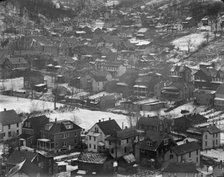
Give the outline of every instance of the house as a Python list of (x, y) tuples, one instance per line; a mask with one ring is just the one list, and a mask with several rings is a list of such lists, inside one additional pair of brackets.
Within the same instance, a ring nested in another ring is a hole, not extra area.
[(94, 92), (98, 92), (103, 90), (107, 81), (111, 81), (112, 77), (110, 73), (109, 72), (93, 70), (91, 71), (83, 71), (83, 75), (82, 73), (80, 79), (81, 88), (89, 90)]
[(157, 73), (150, 72), (148, 73), (139, 74), (137, 79), (135, 81), (135, 85), (133, 87), (134, 93), (136, 96), (145, 97), (149, 96), (154, 94), (154, 87), (159, 81), (160, 83), (161, 78), (162, 78), (161, 74)]
[(166, 119), (162, 120), (158, 117), (157, 116), (151, 117), (147, 116), (149, 117), (140, 117), (140, 118), (137, 123), (137, 125), (138, 129), (142, 130), (147, 133), (148, 131), (161, 132), (170, 132), (171, 124), (171, 122), (167, 120)]
[(219, 86), (215, 93), (214, 104), (214, 105), (216, 108), (220, 109), (224, 108), (224, 84), (223, 84)]
[(8, 110), (4, 109), (4, 111), (0, 112), (0, 132), (1, 138), (0, 136), (1, 141), (9, 140), (15, 137), (16, 137), (22, 133), (22, 121), (18, 114), (14, 111), (16, 110)]
[(216, 91), (211, 90), (197, 89), (196, 89), (193, 94), (195, 98), (195, 102), (200, 105), (202, 105), (213, 106), (214, 104), (215, 95)]
[(57, 121), (56, 119), (55, 122), (53, 122), (47, 123), (41, 131), (41, 136), (37, 141), (37, 148), (48, 152), (52, 152), (56, 153), (58, 152), (69, 151), (76, 147), (80, 144), (81, 138), (81, 134), (82, 128), (77, 125), (71, 121), (67, 120)]
[(136, 129), (132, 128), (125, 128), (127, 129), (120, 130), (115, 132), (111, 135), (107, 137), (105, 143), (105, 147), (109, 152), (111, 156), (115, 159), (122, 157), (125, 155), (127, 155), (132, 152), (134, 151), (134, 143), (137, 143), (138, 141), (138, 134)]
[(216, 69), (213, 65), (209, 65), (205, 66), (200, 65), (200, 69), (195, 73), (194, 74), (194, 86), (197, 88), (212, 90), (217, 90), (217, 89), (220, 85), (224, 83), (224, 73), (221, 69), (219, 70)]
[(32, 71), (27, 71), (25, 76), (24, 74), (24, 88), (27, 89), (32, 89), (30, 90), (34, 89), (34, 86), (40, 84), (44, 84), (45, 80), (44, 82), (44, 77), (41, 73), (40, 71), (34, 71), (30, 70)]
[(192, 72), (190, 68), (184, 65), (175, 65), (171, 68), (170, 73), (170, 78), (172, 82), (177, 82), (181, 81), (186, 82), (191, 82), (192, 80), (192, 76), (191, 74)]
[(110, 158), (107, 154), (103, 153), (91, 152), (82, 152), (78, 158), (78, 168), (79, 170), (83, 170), (89, 174), (96, 173), (96, 175), (103, 174), (106, 176), (105, 174), (107, 174), (113, 172), (113, 162), (112, 158)]
[(161, 91), (161, 98), (165, 100), (173, 101), (177, 101), (188, 100), (193, 97), (193, 91), (194, 89), (193, 84), (184, 82), (172, 82), (163, 87)]
[(198, 172), (195, 164), (193, 163), (180, 163), (172, 162), (174, 163), (169, 163), (167, 167), (163, 170), (162, 175), (164, 177), (186, 177), (184, 176), (193, 177), (198, 177), (199, 172)]
[(166, 151), (165, 157), (165, 161), (174, 162), (180, 162), (178, 163), (185, 162), (192, 162), (196, 164), (198, 167), (200, 164), (200, 152), (201, 146), (196, 142), (186, 142), (184, 144), (172, 147), (167, 153)]
[(150, 166), (159, 167), (159, 164), (160, 166), (162, 162), (165, 154), (170, 148), (176, 144), (173, 139), (172, 136), (164, 132), (158, 132), (154, 131), (150, 130), (152, 131), (148, 131), (146, 136), (144, 140), (136, 144), (135, 149), (135, 155), (137, 162), (141, 163), (141, 164)]
[(125, 73), (127, 69), (127, 67), (122, 63), (124, 62), (113, 61), (109, 61), (111, 62), (106, 62), (104, 66), (104, 68), (107, 72), (111, 73), (112, 77), (118, 77)]
[(26, 146), (31, 147), (37, 143), (37, 139), (39, 139), (41, 135), (40, 132), (41, 129), (48, 123), (49, 123), (49, 118), (48, 118), (44, 115), (40, 115), (42, 116), (28, 117), (23, 123), (22, 130), (22, 134), (20, 136), (20, 141), (22, 146)]
[(220, 134), (221, 134), (221, 130), (214, 125), (210, 125), (210, 126), (202, 128), (199, 129), (202, 134), (202, 147), (203, 151), (205, 149), (217, 148), (220, 147), (221, 143), (220, 144), (221, 139)]
[(182, 117), (176, 118), (173, 120), (173, 130), (176, 132), (182, 133), (186, 133), (187, 130), (191, 127), (193, 127), (199, 124), (202, 124), (207, 122), (207, 118), (199, 114), (189, 114), (187, 115), (183, 115)]
[(29, 65), (27, 61), (22, 57), (8, 57), (2, 60), (3, 64), (2, 62), (2, 68), (4, 72), (7, 72), (3, 75), (5, 75), (5, 77), (16, 77), (23, 76), (25, 71), (29, 68)]
[(115, 120), (111, 120), (109, 117), (109, 120), (103, 121), (99, 120), (96, 124), (92, 126), (88, 132), (87, 136), (87, 140), (88, 150), (90, 152), (101, 152), (105, 151), (105, 140), (106, 138), (114, 133), (114, 131), (118, 131), (121, 130), (121, 129)]

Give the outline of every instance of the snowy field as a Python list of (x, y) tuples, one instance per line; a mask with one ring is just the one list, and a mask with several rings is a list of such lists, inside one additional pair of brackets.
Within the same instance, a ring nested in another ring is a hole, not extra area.
[(0, 90), (19, 90), (23, 88), (24, 86), (24, 81), (23, 77), (18, 77), (20, 78), (16, 78), (10, 79), (0, 80)]
[[(108, 120), (109, 118), (114, 119), (116, 120), (118, 124), (122, 127), (122, 122), (124, 126), (129, 126), (127, 116), (108, 112), (98, 111), (93, 111), (85, 109), (76, 109), (71, 111), (67, 110), (63, 111), (54, 111), (54, 103), (52, 102), (46, 102), (39, 100), (34, 100), (26, 99), (0, 95), (0, 110), (4, 110), (5, 107), (8, 111), (9, 109), (13, 109), (18, 113), (24, 112), (29, 113), (33, 110), (41, 111), (44, 110), (48, 109), (53, 111), (52, 113), (48, 113), (47, 116), (51, 118), (52, 122), (53, 121), (57, 118), (57, 120), (63, 120), (65, 119), (74, 121), (77, 124), (86, 130), (87, 130), (97, 122), (100, 120)], [(61, 104), (57, 103), (57, 107), (63, 106), (63, 104)]]
[[(188, 51), (188, 47), (189, 48), (191, 52), (192, 52), (198, 49), (199, 46), (204, 42), (206, 42), (206, 38), (207, 32), (202, 32), (200, 33), (196, 33), (181, 37), (177, 39), (172, 42), (171, 43), (176, 46), (175, 47), (180, 49), (182, 51)], [(210, 33), (209, 40), (209, 41), (215, 36), (211, 34)]]

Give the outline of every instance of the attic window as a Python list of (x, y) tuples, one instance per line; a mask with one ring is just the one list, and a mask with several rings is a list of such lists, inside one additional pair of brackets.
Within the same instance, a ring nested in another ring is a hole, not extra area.
[(148, 139), (147, 144), (148, 146), (152, 146), (152, 141), (149, 141)]
[(73, 128), (73, 124), (70, 122), (63, 122), (64, 125), (66, 129), (72, 129)]
[(50, 124), (46, 124), (45, 126), (45, 130), (49, 131), (53, 125), (51, 122)]

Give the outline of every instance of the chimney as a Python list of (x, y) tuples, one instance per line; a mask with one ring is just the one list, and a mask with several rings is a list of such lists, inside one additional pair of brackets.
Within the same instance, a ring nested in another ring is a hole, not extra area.
[(110, 116), (109, 119), (110, 120), (111, 120)]
[(55, 123), (57, 123), (57, 118), (55, 118)]
[(6, 111), (6, 108), (4, 108), (4, 111)]
[(125, 126), (125, 130), (126, 129), (129, 127)]
[(99, 121), (100, 122), (101, 122), (100, 118)]
[(122, 129), (124, 129), (124, 122), (122, 122)]

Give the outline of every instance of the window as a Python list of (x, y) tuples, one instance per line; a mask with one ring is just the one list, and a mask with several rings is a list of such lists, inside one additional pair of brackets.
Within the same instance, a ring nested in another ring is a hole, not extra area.
[(213, 139), (213, 148), (215, 145), (215, 141)]
[(91, 144), (89, 144), (89, 148), (91, 148)]
[(200, 150), (196, 150), (196, 155), (198, 155), (198, 151)]
[(95, 127), (95, 132), (98, 133), (99, 131), (97, 127)]
[(94, 149), (96, 149), (96, 145), (94, 143)]
[(67, 142), (64, 141), (63, 144), (63, 146), (67, 146)]
[(171, 159), (173, 159), (173, 155), (171, 153), (170, 158)]
[(11, 137), (11, 132), (9, 130), (8, 135), (8, 137)]
[(218, 140), (216, 140), (216, 145), (218, 145)]
[(198, 157), (196, 157), (196, 163), (198, 163), (199, 159), (198, 161)]
[(17, 130), (17, 135), (19, 135), (19, 130)]
[(70, 136), (69, 135), (68, 133), (64, 133), (64, 137), (62, 138), (66, 138)]
[(111, 151), (112, 155), (114, 152), (114, 148), (112, 148)]
[(205, 136), (205, 139), (207, 139), (207, 133)]
[(8, 129), (12, 128), (11, 127), (10, 123), (8, 126)]
[(89, 140), (91, 140), (91, 136), (89, 136)]
[(17, 129), (19, 127), (19, 123), (17, 123)]
[(109, 141), (109, 145), (111, 145), (111, 141)]
[(191, 152), (189, 152), (189, 158), (191, 158)]
[(126, 142), (127, 143), (129, 143), (129, 139), (127, 137)]
[(207, 141), (205, 141), (205, 146), (207, 146)]
[(96, 137), (94, 137), (94, 141), (96, 141)]
[(128, 152), (127, 151), (127, 147), (124, 147), (124, 153)]
[(168, 145), (169, 141), (169, 139), (164, 139), (163, 142), (165, 146)]
[(216, 133), (216, 138), (218, 138), (218, 133)]

